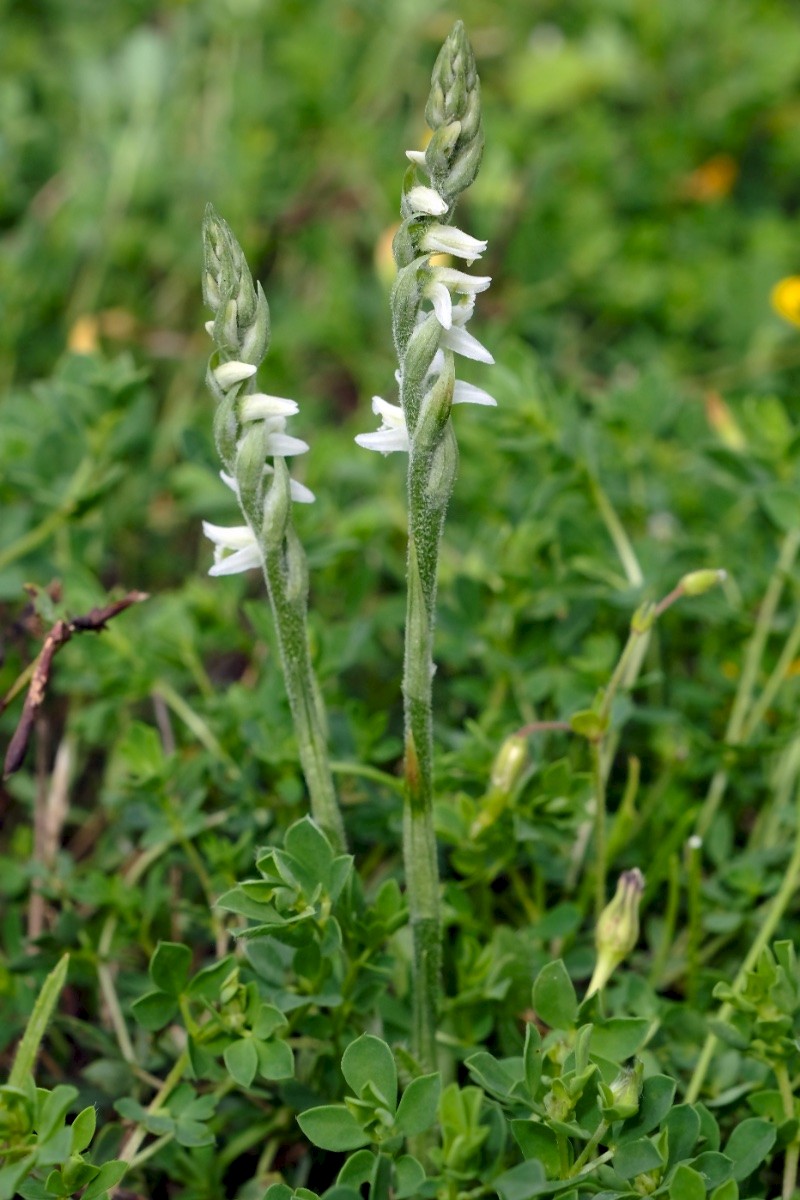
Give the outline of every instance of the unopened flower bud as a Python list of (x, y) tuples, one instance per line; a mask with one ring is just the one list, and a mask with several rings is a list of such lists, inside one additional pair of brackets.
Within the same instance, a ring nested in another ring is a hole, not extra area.
[(510, 796), (520, 778), (527, 760), (527, 739), (522, 735), (515, 733), (505, 739), (497, 754), (493, 764), (490, 779), (490, 790), (503, 792), (506, 796)]
[(479, 812), (470, 829), (470, 836), (475, 837), (495, 823), (507, 806), (526, 766), (527, 760), (527, 741), (525, 737), (515, 733), (506, 738), (499, 750), (492, 766), (488, 790), (479, 803)]
[(606, 1119), (617, 1120), (625, 1120), (635, 1115), (639, 1111), (643, 1071), (643, 1063), (639, 1061), (632, 1067), (623, 1067), (610, 1085), (600, 1084), (600, 1098)]
[(701, 569), (687, 574), (682, 577), (678, 586), (685, 596), (699, 596), (720, 584), (727, 578), (727, 572), (723, 569)]
[(595, 935), (597, 958), (595, 969), (587, 993), (587, 998), (603, 988), (617, 967), (635, 947), (639, 932), (639, 907), (645, 883), (644, 877), (638, 867), (621, 873), (614, 897), (602, 912), (598, 920)]

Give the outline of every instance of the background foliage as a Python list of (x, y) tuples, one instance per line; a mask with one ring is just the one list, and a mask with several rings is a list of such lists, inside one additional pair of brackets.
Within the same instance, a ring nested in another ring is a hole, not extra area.
[[(633, 771), (641, 781), (629, 812), (612, 830), (613, 871), (636, 865), (647, 875), (641, 944), (617, 1003), (659, 1013), (649, 1066), (689, 1079), (717, 981), (734, 977), (786, 869), (795, 833), (797, 659), (780, 664), (781, 685), (745, 745), (724, 749), (725, 729), (755, 616), (787, 533), (800, 528), (796, 402), (800, 336), (769, 308), (770, 288), (800, 266), (794, 213), (800, 193), (800, 46), (793, 9), (779, 0), (728, 0), (720, 6), (580, 0), (513, 6), (296, 0), (113, 4), (4, 1), (0, 45), (0, 505), (1, 694), (15, 685), (56, 614), (84, 612), (115, 589), (148, 591), (151, 599), (63, 649), (25, 770), (4, 782), (1, 871), (0, 1044), (8, 1056), (26, 1021), (36, 981), (69, 949), (70, 978), (40, 1071), (44, 1082), (70, 1082), (102, 1114), (109, 1156), (120, 1138), (113, 1100), (148, 1088), (125, 1061), (102, 988), (110, 971), (140, 1070), (163, 1076), (175, 1055), (131, 1015), (159, 939), (192, 947), (192, 973), (230, 950), (226, 931), (241, 922), (209, 904), (253, 872), (254, 857), (305, 810), (267, 609), (256, 577), (209, 581), (199, 519), (229, 520), (233, 501), (216, 477), (199, 284), (201, 214), (209, 199), (234, 227), (273, 310), (273, 340), (263, 386), (302, 402), (293, 430), (313, 443), (303, 469), (318, 503), (296, 515), (311, 559), (314, 653), (328, 699), (350, 842), (368, 898), (396, 873), (404, 552), (402, 466), (357, 451), (351, 437), (371, 425), (369, 396), (393, 391), (387, 292), (404, 149), (421, 143), (421, 108), (435, 51), (457, 15), (466, 21), (481, 71), (488, 150), (460, 223), (489, 242), (478, 332), (498, 360), (489, 383), (499, 410), (458, 411), (461, 469), (444, 546), (436, 656), (441, 828), (450, 931), (448, 1033), (462, 1058), (484, 1040), (499, 1054), (519, 1054), (532, 978), (559, 953), (580, 985), (592, 974), (590, 894), (582, 864), (588, 783), (585, 745), (559, 733), (532, 737), (526, 778), (478, 844), (470, 833), (498, 746), (517, 727), (583, 710), (611, 674), (638, 602), (665, 594), (687, 569), (726, 567), (725, 589), (670, 608), (651, 639), (639, 686), (614, 712), (622, 742), (608, 793), (613, 814)], [(220, 1154), (175, 1137), (147, 1166), (143, 1195), (260, 1196), (275, 1174), (301, 1167), (322, 1190), (290, 1114), (339, 1082), (337, 1058), (375, 999), (357, 997), (309, 1082), (286, 1084), (259, 1146), (237, 1142), (245, 1100), (233, 1101), (211, 1121)], [(765, 1069), (732, 1044), (716, 1057), (707, 1085), (721, 1124), (731, 1130)], [(715, 769), (730, 776), (693, 884), (683, 853)], [(795, 620), (798, 584), (790, 571), (770, 626), (758, 684), (768, 678)], [(403, 1038), (401, 1007), (387, 999), (383, 1020), (392, 1037)], [(19, 696), (0, 715), (4, 742), (19, 719)], [(770, 1196), (778, 1185), (757, 1173), (746, 1195)], [(384, 935), (399, 911), (387, 892)]]

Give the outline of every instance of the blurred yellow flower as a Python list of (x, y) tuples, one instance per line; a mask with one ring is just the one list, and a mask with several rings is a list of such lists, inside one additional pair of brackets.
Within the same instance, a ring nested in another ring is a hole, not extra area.
[(707, 203), (726, 197), (731, 191), (739, 172), (738, 164), (730, 154), (720, 153), (714, 155), (696, 168), (684, 181), (683, 191), (688, 198), (700, 203)]
[(790, 276), (782, 279), (773, 287), (770, 297), (772, 307), (778, 315), (792, 324), (800, 327), (800, 276)]

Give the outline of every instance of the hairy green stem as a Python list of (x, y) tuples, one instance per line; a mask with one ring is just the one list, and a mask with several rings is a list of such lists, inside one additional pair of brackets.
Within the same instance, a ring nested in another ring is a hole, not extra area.
[[(441, 924), (439, 906), (439, 878), (433, 814), (433, 736), (432, 683), (434, 668), (432, 651), (439, 547), (449, 490), (445, 496), (440, 490), (434, 507), (427, 487), (430, 468), (429, 455), (415, 450), (412, 443), (408, 473), (409, 519), (407, 608), (403, 687), (405, 718), (405, 799), (403, 823), (403, 852), (413, 945), (412, 1051), (424, 1072), (436, 1069), (436, 1033), (441, 984)], [(445, 434), (455, 455), (455, 438), (449, 422)]]
[[(286, 687), (296, 733), (301, 766), (308, 786), (312, 815), (339, 851), (345, 849), (345, 834), (332, 777), (328, 755), (324, 711), (310, 656), (305, 608), (305, 590), (300, 595), (292, 588), (285, 546), (266, 550), (264, 554), (264, 572), (274, 619)], [(292, 553), (302, 555), (302, 549), (290, 529), (287, 536), (293, 538)]]

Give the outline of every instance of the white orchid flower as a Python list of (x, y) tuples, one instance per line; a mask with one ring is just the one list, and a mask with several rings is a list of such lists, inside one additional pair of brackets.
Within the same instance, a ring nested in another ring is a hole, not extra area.
[(382, 423), (378, 431), (355, 436), (355, 442), (363, 448), (386, 454), (398, 451), (409, 452), (409, 436), (402, 407), (385, 402), (381, 397), (375, 396), (372, 400), (372, 408), (374, 413), (382, 418)]

